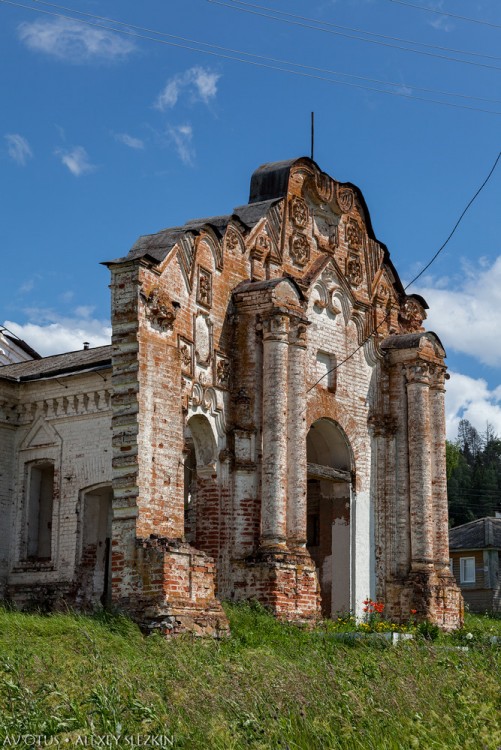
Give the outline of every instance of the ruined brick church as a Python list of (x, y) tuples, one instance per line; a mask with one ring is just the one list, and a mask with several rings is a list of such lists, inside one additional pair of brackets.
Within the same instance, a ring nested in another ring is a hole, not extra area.
[(412, 610), (445, 628), (456, 628), (462, 620), (462, 598), (449, 570), (444, 411), (445, 352), (437, 336), (422, 327), (427, 305), (420, 296), (406, 294), (385, 246), (375, 238), (364, 197), (353, 184), (336, 182), (308, 158), (263, 165), (252, 174), (249, 202), (228, 214), (199, 220), (140, 237), (127, 256), (107, 262), (111, 275), (112, 345), (0, 366), (0, 596), (18, 606), (95, 608), (106, 604), (125, 610), (144, 627), (170, 634), (186, 630), (210, 634), (227, 628), (221, 600), (258, 600), (282, 618), (302, 622), (360, 609), (368, 596), (384, 601), (388, 618), (407, 621)]

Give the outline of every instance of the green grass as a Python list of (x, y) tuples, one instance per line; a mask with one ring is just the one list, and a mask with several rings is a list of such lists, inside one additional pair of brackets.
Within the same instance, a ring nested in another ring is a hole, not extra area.
[[(421, 638), (393, 648), (379, 639), (346, 643), (335, 638), (330, 627), (310, 631), (279, 623), (257, 606), (226, 606), (233, 637), (222, 642), (186, 637), (167, 642), (158, 636), (144, 637), (133, 623), (123, 617), (104, 614), (88, 617), (72, 614), (44, 616), (0, 610), (0, 747), (29, 747), (37, 744), (26, 734), (42, 735), (42, 743), (68, 748), (100, 743), (106, 734), (109, 746), (117, 747), (111, 736), (122, 735), (118, 747), (131, 747), (131, 735), (144, 746), (149, 735), (166, 747), (187, 750), (366, 750), (449, 749), (496, 750), (501, 746), (501, 645), (491, 645), (486, 636), (501, 633), (501, 620), (469, 616), (462, 632), (430, 642)], [(457, 650), (457, 645), (468, 645), (468, 651)]]

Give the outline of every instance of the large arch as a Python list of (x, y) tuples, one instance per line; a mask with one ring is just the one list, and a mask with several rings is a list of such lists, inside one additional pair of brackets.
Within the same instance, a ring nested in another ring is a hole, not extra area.
[(336, 422), (327, 418), (320, 418), (311, 425), (307, 438), (308, 483), (307, 488), (307, 548), (316, 565), (322, 600), (322, 615), (330, 617), (337, 613), (346, 612), (351, 609), (351, 487), (354, 468), (353, 452), (344, 431)]

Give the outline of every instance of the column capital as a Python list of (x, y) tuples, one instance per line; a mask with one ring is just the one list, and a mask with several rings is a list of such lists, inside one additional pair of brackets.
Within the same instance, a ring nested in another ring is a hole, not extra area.
[(292, 320), (290, 325), (289, 336), (289, 343), (294, 346), (305, 348), (307, 347), (307, 322), (299, 320)]
[(290, 328), (290, 319), (288, 315), (280, 311), (276, 311), (269, 314), (265, 317), (262, 318), (263, 341), (282, 341), (288, 343), (289, 332)]
[(432, 365), (430, 387), (437, 390), (445, 391), (445, 381), (451, 378), (447, 372), (447, 366), (439, 364)]
[(407, 385), (416, 384), (430, 385), (431, 380), (433, 373), (434, 364), (423, 360), (415, 360), (411, 362), (404, 363), (403, 368)]

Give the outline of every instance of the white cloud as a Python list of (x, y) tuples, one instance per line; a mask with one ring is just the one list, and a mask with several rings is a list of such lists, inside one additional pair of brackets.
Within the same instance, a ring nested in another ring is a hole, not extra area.
[(501, 366), (501, 347), (500, 343), (501, 319), (501, 255), (491, 264), (484, 258), (479, 259), (476, 266), (463, 265), (462, 273), (459, 282), (451, 289), (453, 282), (449, 282), (449, 288), (443, 288), (439, 281), (432, 286), (420, 287), (417, 291), (424, 296), (430, 306), (427, 328), (435, 331), (442, 340), (445, 347), (474, 357), (484, 364), (496, 367)]
[(446, 17), (442, 16), (438, 16), (428, 22), (435, 29), (447, 32), (453, 31), (455, 27), (452, 21)]
[[(84, 341), (89, 342), (91, 347), (109, 344), (111, 340), (111, 327), (108, 321), (78, 315), (76, 310), (73, 316), (64, 317), (47, 311), (38, 311), (36, 317), (39, 322), (31, 322), (21, 325), (13, 321), (5, 321), (4, 325), (15, 334), (24, 340), (43, 356), (82, 349)], [(34, 318), (37, 311), (33, 311)]]
[(188, 124), (175, 126), (168, 126), (167, 131), (168, 136), (174, 144), (179, 157), (187, 165), (191, 166), (193, 164), (195, 153), (192, 146), (193, 130), (192, 126)]
[(124, 59), (135, 50), (135, 45), (130, 39), (126, 39), (106, 29), (90, 27), (76, 21), (71, 21), (63, 19), (47, 20), (40, 20), (22, 23), (18, 28), (18, 35), (20, 39), (29, 49), (50, 55), (58, 59), (78, 63), (83, 63), (91, 61), (112, 61)]
[(477, 379), (456, 372), (450, 371), (450, 380), (446, 382), (446, 407), (447, 435), (448, 439), (453, 440), (457, 437), (458, 426), (460, 419), (465, 418), (481, 433), (485, 431), (487, 421), (493, 426), (494, 432), (501, 436), (501, 385), (490, 391), (485, 380), (481, 378)]
[(71, 173), (77, 177), (94, 171), (97, 168), (90, 162), (89, 157), (84, 147), (80, 146), (76, 146), (69, 150), (63, 149), (58, 149), (54, 152), (60, 158), (62, 163), (68, 168)]
[(27, 279), (27, 280), (23, 282), (19, 288), (19, 292), (22, 294), (26, 294), (33, 290), (35, 284), (34, 279)]
[(129, 135), (125, 133), (116, 133), (115, 136), (116, 140), (133, 149), (144, 149), (144, 142), (140, 139)]
[(4, 136), (7, 143), (7, 147), (8, 155), (16, 162), (23, 167), (27, 162), (33, 156), (31, 148), (26, 138), (25, 138), (19, 134), (8, 134)]
[(154, 106), (161, 111), (174, 107), (177, 103), (179, 98), (184, 91), (189, 92), (193, 100), (200, 100), (207, 104), (217, 95), (217, 85), (220, 75), (206, 68), (199, 66), (195, 66), (182, 73), (177, 74), (168, 80), (164, 88), (157, 98)]

